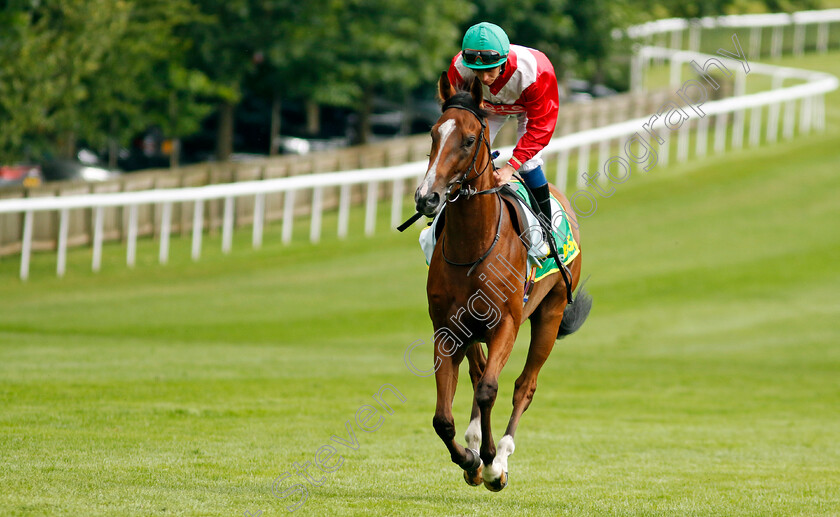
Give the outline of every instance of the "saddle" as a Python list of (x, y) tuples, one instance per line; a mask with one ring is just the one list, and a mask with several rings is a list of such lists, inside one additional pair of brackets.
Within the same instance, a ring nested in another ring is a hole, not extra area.
[[(549, 247), (544, 240), (540, 224), (536, 216), (537, 211), (532, 208), (536, 205), (536, 201), (525, 186), (518, 181), (513, 181), (502, 188), (499, 193), (503, 202), (507, 207), (515, 230), (520, 237), (520, 241), (528, 253), (528, 269), (531, 274), (524, 275), (537, 281), (559, 271), (560, 267), (549, 252)], [(560, 259), (567, 266), (579, 253), (579, 247), (574, 239), (565, 210), (556, 198), (552, 198), (553, 221), (557, 224), (552, 236)], [(445, 206), (421, 233), (419, 241), (428, 265), (436, 244), (442, 233), (445, 223)], [(558, 217), (558, 212), (562, 213), (562, 217)], [(530, 206), (525, 205), (530, 201)]]

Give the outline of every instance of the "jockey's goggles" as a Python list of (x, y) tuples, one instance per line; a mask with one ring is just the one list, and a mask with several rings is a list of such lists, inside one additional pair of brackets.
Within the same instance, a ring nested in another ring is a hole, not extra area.
[(469, 64), (491, 65), (496, 63), (506, 57), (495, 50), (478, 50), (466, 49), (462, 51), (462, 55), (465, 62)]

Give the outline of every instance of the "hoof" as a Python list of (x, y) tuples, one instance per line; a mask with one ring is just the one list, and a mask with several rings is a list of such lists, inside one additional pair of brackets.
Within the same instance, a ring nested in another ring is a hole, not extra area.
[(483, 465), (479, 464), (478, 468), (473, 471), (464, 470), (463, 473), (464, 478), (467, 484), (474, 487), (481, 485), (482, 481), (483, 481), (482, 477)]
[(484, 487), (493, 492), (499, 492), (507, 486), (508, 482), (508, 475), (506, 471), (503, 471), (499, 479), (491, 481), (484, 480)]

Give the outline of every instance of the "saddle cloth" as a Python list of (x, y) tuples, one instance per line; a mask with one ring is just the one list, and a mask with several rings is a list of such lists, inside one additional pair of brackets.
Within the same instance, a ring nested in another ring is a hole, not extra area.
[[(535, 282), (549, 275), (559, 271), (558, 266), (553, 258), (549, 256), (549, 246), (544, 239), (539, 222), (534, 214), (539, 210), (530, 208), (530, 201), (526, 187), (516, 179), (508, 183), (516, 195), (516, 200), (524, 206), (522, 211), (526, 218), (526, 227), (520, 236), (524, 244), (528, 249), (528, 270), (536, 267)], [(559, 201), (552, 195), (551, 199), (552, 215), (552, 235), (557, 249), (558, 255), (566, 266), (580, 253), (578, 244), (574, 239), (570, 224), (566, 213)], [(429, 265), (440, 231), (437, 231), (437, 226), (445, 210), (441, 210), (427, 227), (421, 230), (419, 240), (421, 248), (425, 256), (426, 264)]]

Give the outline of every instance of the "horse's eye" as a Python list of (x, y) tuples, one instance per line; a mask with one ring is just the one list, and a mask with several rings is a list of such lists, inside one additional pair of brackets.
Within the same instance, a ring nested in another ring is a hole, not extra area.
[(465, 148), (473, 145), (476, 139), (475, 136), (469, 136), (464, 140), (463, 145)]

